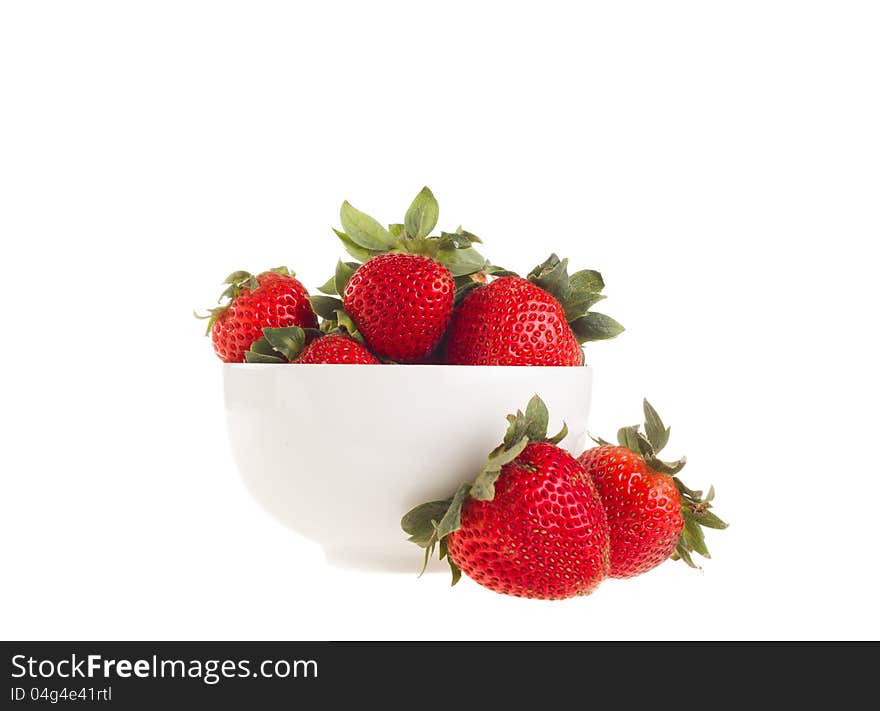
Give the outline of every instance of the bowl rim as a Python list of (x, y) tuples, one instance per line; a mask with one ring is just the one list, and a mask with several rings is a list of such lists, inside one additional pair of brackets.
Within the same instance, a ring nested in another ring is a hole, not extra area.
[[(566, 371), (581, 372), (593, 372), (593, 367), (589, 365), (575, 366), (516, 366), (482, 365), (414, 364), (388, 363), (390, 364), (380, 364), (383, 371), (389, 368), (398, 369), (440, 370), (447, 371), (452, 370), (475, 369), (487, 371), (524, 372), (530, 373), (541, 370), (555, 372)], [(353, 369), (372, 368), (376, 364), (307, 364), (285, 363), (220, 363), (224, 370), (262, 370), (287, 367), (293, 365), (307, 369), (326, 369), (330, 368), (345, 369)]]

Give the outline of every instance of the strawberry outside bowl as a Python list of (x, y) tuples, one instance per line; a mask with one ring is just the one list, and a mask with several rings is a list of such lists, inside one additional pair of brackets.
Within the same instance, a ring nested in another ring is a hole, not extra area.
[[(522, 408), (537, 393), (549, 408), (551, 433), (557, 431), (564, 419), (570, 432), (560, 445), (577, 455), (584, 450), (591, 397), (592, 371), (589, 367), (521, 367), (417, 365), (313, 365), (227, 364), (223, 366), (226, 411), (233, 457), (245, 484), (260, 505), (286, 526), (322, 547), (331, 565), (374, 570), (418, 572), (424, 551), (408, 541), (399, 524), (404, 513), (421, 502), (450, 497), (460, 483), (473, 478), (505, 434), (507, 414)], [(428, 569), (444, 570), (435, 558)]]

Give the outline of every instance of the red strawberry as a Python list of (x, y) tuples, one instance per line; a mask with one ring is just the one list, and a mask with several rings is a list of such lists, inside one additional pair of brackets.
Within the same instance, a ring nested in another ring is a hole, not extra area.
[(295, 326), (306, 328), (317, 328), (317, 318), (310, 304), (308, 291), (285, 266), (255, 276), (245, 271), (234, 272), (223, 282), (229, 285), (221, 296), (221, 300), (228, 299), (226, 304), (210, 310), (209, 315), (201, 318), (209, 318), (208, 330), (211, 334), (215, 352), (225, 363), (244, 362), (245, 354), (253, 342), (261, 337), (262, 329)]
[(529, 598), (558, 599), (591, 593), (607, 574), (609, 562), (609, 537), (605, 513), (591, 480), (574, 458), (555, 444), (567, 434), (566, 427), (554, 439), (546, 440), (548, 415), (543, 402), (535, 395), (524, 412), (509, 416), (510, 425), (503, 442), (490, 456), (486, 465), (473, 482), (463, 483), (451, 499), (426, 503), (411, 510), (400, 522), (414, 543), (426, 548), (425, 563), (437, 544), (441, 558), (446, 557), (453, 572), (453, 585), (463, 572), (480, 584), (496, 592)]
[(344, 309), (351, 317), (371, 349), (389, 359), (401, 362), (415, 362), (431, 354), (444, 334), (453, 310), (455, 289), (454, 278), (448, 269), (438, 262), (428, 257), (411, 254), (384, 254), (372, 258), (358, 268), (348, 282), (343, 295)]
[(387, 359), (407, 363), (417, 363), (429, 357), (443, 337), (453, 310), (456, 279), (464, 279), (483, 268), (487, 262), (471, 246), (480, 239), (460, 228), (454, 233), (441, 232), (440, 236), (428, 236), (438, 220), (439, 208), (431, 190), (424, 188), (409, 207), (403, 224), (391, 224), (387, 230), (375, 220), (354, 208), (347, 202), (343, 203), (340, 214), (344, 232), (335, 231), (348, 252), (363, 262), (339, 262), (335, 275), (319, 290), (327, 295), (312, 297), (313, 306), (326, 323), (350, 321), (361, 334), (370, 350)]
[(321, 335), (306, 345), (307, 335), (303, 329), (296, 327), (287, 328), (264, 328), (262, 337), (253, 343), (250, 349), (245, 355), (247, 362), (256, 363), (339, 364), (380, 364), (379, 360), (358, 340), (357, 335), (350, 335), (341, 329), (328, 335)]
[(314, 340), (303, 352), (297, 362), (301, 364), (379, 364), (380, 362), (364, 345), (349, 336), (338, 334), (331, 334)]
[(447, 363), (462, 365), (549, 365), (572, 366), (583, 364), (583, 356), (580, 345), (566, 321), (562, 305), (546, 291), (519, 277), (507, 276), (496, 280), (489, 285), (477, 288), (465, 297), (451, 325), (447, 345)]
[(582, 454), (579, 461), (595, 483), (607, 514), (611, 539), (610, 577), (624, 578), (639, 575), (655, 567), (669, 558), (682, 559), (690, 566), (695, 567), (690, 554), (694, 552), (709, 558), (701, 526), (720, 529), (728, 525), (710, 511), (714, 488), (702, 499), (702, 492), (689, 490), (675, 475), (684, 467), (685, 459), (672, 463), (661, 462), (656, 456), (668, 441), (669, 431), (646, 399), (644, 403), (646, 436), (640, 433), (638, 426), (622, 428), (618, 433), (620, 447), (605, 443)]
[(583, 363), (581, 344), (587, 341), (613, 338), (624, 329), (612, 318), (587, 310), (594, 304), (605, 297), (600, 293), (604, 285), (601, 275), (596, 271), (584, 270), (568, 276), (567, 261), (552, 255), (547, 261), (531, 272), (527, 280), (504, 270), (491, 268), (490, 272), (501, 277), (487, 285), (466, 284), (459, 292), (460, 303), (450, 324), (446, 346), (447, 363), (461, 365), (506, 365), (577, 366)]

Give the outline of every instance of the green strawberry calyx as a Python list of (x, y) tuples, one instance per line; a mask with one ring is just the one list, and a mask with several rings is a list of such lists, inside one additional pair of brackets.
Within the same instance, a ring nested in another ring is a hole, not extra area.
[[(364, 262), (377, 255), (388, 253), (402, 253), (426, 256), (437, 261), (448, 269), (454, 277), (464, 276), (481, 271), (487, 264), (487, 260), (473, 248), (473, 244), (482, 242), (477, 236), (459, 227), (454, 233), (440, 231), (439, 235), (431, 235), (439, 219), (439, 204), (430, 189), (425, 186), (414, 199), (406, 212), (403, 223), (394, 223), (385, 227), (375, 219), (353, 207), (348, 201), (343, 202), (339, 212), (343, 230), (334, 230), (347, 252), (360, 263)], [(343, 292), (337, 286), (335, 293), (340, 296)]]
[[(245, 352), (245, 360), (249, 363), (293, 363), (301, 356), (306, 346), (316, 339), (330, 334), (317, 329), (310, 328), (306, 329), (294, 326), (277, 328), (267, 327), (262, 328), (263, 335), (252, 344), (249, 350)], [(341, 325), (330, 333), (348, 336), (363, 343), (360, 334), (353, 334)]]
[(591, 311), (591, 307), (607, 297), (601, 293), (605, 285), (602, 276), (598, 271), (585, 269), (568, 276), (568, 259), (561, 259), (555, 254), (551, 254), (546, 261), (534, 268), (527, 277), (532, 283), (548, 292), (558, 300), (563, 307), (566, 319), (580, 344), (590, 341), (604, 340), (613, 338), (623, 332), (624, 328), (615, 320), (607, 315)]
[(239, 270), (232, 273), (223, 281), (226, 287), (218, 299), (219, 306), (208, 309), (207, 314), (200, 314), (194, 311), (195, 318), (208, 320), (205, 336), (209, 334), (216, 320), (225, 313), (238, 296), (244, 291), (251, 292), (259, 288), (259, 277), (266, 273), (274, 273), (294, 277), (296, 273), (285, 266), (281, 266), (256, 275), (243, 270)]
[(403, 516), (401, 523), (402, 530), (409, 535), (408, 540), (425, 549), (423, 573), (434, 550), (438, 549), (439, 559), (446, 559), (452, 572), (452, 586), (460, 580), (461, 571), (448, 555), (447, 537), (461, 527), (462, 506), (468, 498), (484, 501), (492, 501), (495, 495), (495, 485), (503, 466), (515, 460), (530, 442), (547, 442), (557, 445), (568, 433), (567, 425), (563, 424), (562, 430), (553, 437), (547, 438), (549, 415), (546, 405), (536, 394), (529, 402), (524, 413), (521, 409), (507, 417), (509, 425), (501, 444), (490, 453), (487, 460), (473, 481), (463, 482), (449, 499), (426, 502), (415, 507)]
[(321, 330), (328, 333), (338, 328), (344, 328), (352, 335), (363, 341), (352, 318), (345, 310), (341, 297), (351, 277), (361, 264), (356, 262), (344, 262), (339, 259), (334, 274), (328, 281), (318, 288), (319, 294), (314, 294), (309, 297), (313, 311), (321, 318)]
[[(673, 560), (682, 560), (690, 567), (697, 568), (690, 554), (695, 552), (706, 558), (710, 558), (702, 528), (725, 529), (728, 525), (710, 510), (715, 496), (714, 486), (704, 495), (702, 491), (689, 489), (677, 475), (686, 464), (685, 456), (674, 462), (661, 461), (658, 456), (668, 441), (671, 429), (664, 424), (654, 407), (645, 398), (643, 405), (645, 419), (643, 435), (639, 425), (620, 428), (617, 434), (618, 444), (641, 456), (652, 471), (671, 476), (681, 496), (684, 525), (679, 542), (672, 556)], [(599, 445), (611, 444), (600, 438), (593, 438)]]

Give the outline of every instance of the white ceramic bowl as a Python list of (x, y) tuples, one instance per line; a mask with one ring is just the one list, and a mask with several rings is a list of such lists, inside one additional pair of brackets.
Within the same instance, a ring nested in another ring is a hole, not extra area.
[(399, 525), (402, 514), (421, 502), (449, 497), (462, 481), (472, 479), (505, 432), (507, 414), (523, 408), (534, 394), (539, 394), (550, 410), (550, 435), (556, 432), (565, 419), (570, 435), (560, 444), (577, 455), (584, 449), (591, 395), (592, 369), (585, 367), (408, 366), (224, 364), (225, 400), (233, 454), (244, 482), (260, 504), (285, 525), (322, 546), (331, 564), (377, 570), (419, 571), (423, 552), (407, 540)]

